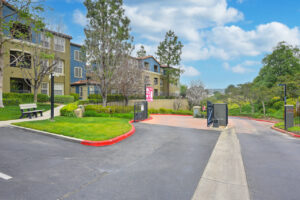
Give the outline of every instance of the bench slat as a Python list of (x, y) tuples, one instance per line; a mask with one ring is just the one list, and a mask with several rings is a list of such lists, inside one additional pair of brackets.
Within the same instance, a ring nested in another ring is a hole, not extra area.
[(28, 109), (37, 108), (37, 104), (33, 103), (34, 104), (22, 104), (18, 105), (20, 106), (20, 109)]

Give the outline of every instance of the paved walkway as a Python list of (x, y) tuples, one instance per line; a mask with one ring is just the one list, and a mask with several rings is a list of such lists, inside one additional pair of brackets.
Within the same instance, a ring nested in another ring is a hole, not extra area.
[[(31, 119), (27, 118), (12, 120), (4, 121), (0, 121), (0, 127), (7, 126), (11, 124), (12, 123), (22, 122), (27, 121), (33, 121), (49, 119), (50, 117), (51, 111), (49, 110), (45, 112), (43, 112), (43, 116), (42, 117), (34, 118)], [(59, 116), (60, 114), (60, 109), (65, 105), (61, 105), (55, 108), (54, 109), (54, 116)]]

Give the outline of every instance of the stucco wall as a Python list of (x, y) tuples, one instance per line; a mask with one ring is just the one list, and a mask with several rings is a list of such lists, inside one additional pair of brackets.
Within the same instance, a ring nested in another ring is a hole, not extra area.
[[(158, 109), (162, 108), (169, 109), (174, 109), (174, 102), (177, 100), (173, 99), (155, 99), (157, 100), (153, 100), (153, 102), (148, 102), (148, 108), (151, 109)], [(188, 102), (186, 99), (182, 99), (182, 107), (181, 105), (180, 110), (187, 110), (189, 109)], [(142, 100), (130, 100), (129, 103), (129, 105), (134, 105), (134, 102), (140, 101)]]

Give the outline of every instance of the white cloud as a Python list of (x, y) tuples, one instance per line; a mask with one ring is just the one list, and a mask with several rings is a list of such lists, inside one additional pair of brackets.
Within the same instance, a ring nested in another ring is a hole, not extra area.
[(152, 45), (147, 45), (139, 43), (140, 44), (136, 44), (135, 47), (135, 49), (133, 51), (131, 55), (135, 57), (136, 56), (136, 52), (140, 49), (141, 45), (143, 45), (145, 50), (146, 50), (146, 54), (149, 55), (155, 56), (156, 46)]
[(86, 17), (79, 9), (75, 9), (73, 13), (73, 22), (82, 26), (85, 26), (87, 23), (88, 22)]
[(232, 71), (234, 73), (242, 74), (246, 73), (251, 72), (254, 70), (248, 67), (258, 65), (260, 64), (260, 62), (251, 60), (247, 60), (241, 63), (242, 64), (238, 64), (236, 65), (231, 67), (228, 62), (223, 63), (223, 68), (229, 71)]
[(180, 67), (184, 70), (184, 73), (181, 75), (187, 77), (191, 77), (200, 76), (201, 73), (194, 67), (192, 66), (184, 66)]

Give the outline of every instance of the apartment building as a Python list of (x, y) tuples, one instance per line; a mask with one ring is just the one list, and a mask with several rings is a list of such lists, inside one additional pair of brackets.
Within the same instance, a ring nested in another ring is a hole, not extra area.
[[(7, 37), (12, 37), (13, 39), (6, 43), (5, 42), (4, 49), (5, 54), (4, 57), (3, 84), (3, 92), (7, 93), (11, 92), (22, 93), (31, 93), (34, 91), (30, 86), (33, 81), (32, 78), (34, 73), (33, 64), (33, 50), (36, 50), (36, 47), (55, 52), (55, 54), (59, 59), (57, 66), (54, 72), (55, 76), (54, 83), (55, 81), (54, 90), (55, 95), (66, 95), (70, 94), (70, 44), (71, 36), (48, 30), (46, 30), (42, 33), (36, 33), (32, 27), (20, 23), (16, 23), (11, 27), (14, 31), (10, 30), (5, 30), (3, 34)], [(46, 76), (42, 82), (41, 86), (38, 92), (49, 95), (50, 93), (50, 77)], [(7, 4), (3, 8), (3, 16), (12, 13), (14, 8)], [(12, 34), (16, 31), (24, 33), (26, 36), (24, 43), (24, 38), (20, 39), (17, 35)], [(18, 62), (17, 59), (21, 53), (24, 53), (21, 66)], [(44, 61), (49, 65), (53, 61), (45, 59)], [(47, 32), (51, 33), (54, 37), (47, 37)]]

